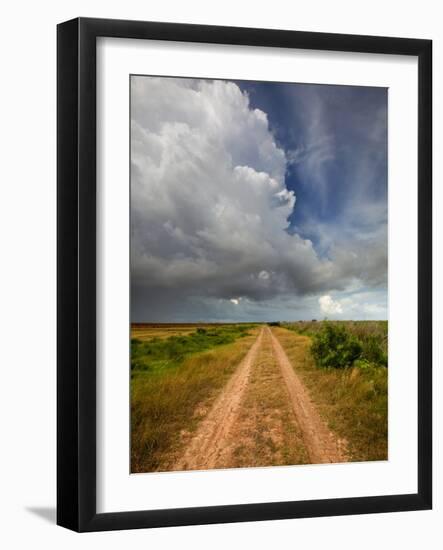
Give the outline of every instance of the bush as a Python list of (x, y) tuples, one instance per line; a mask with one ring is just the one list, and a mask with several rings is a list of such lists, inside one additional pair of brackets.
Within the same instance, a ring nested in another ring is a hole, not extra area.
[(382, 348), (380, 341), (380, 339), (373, 335), (368, 335), (363, 341), (362, 358), (366, 359), (368, 362), (377, 364), (387, 366), (387, 355)]
[(324, 323), (321, 330), (313, 335), (313, 342), (311, 351), (317, 366), (332, 368), (345, 368), (350, 366), (361, 356), (362, 350), (362, 346), (359, 340), (354, 336), (347, 332), (343, 326), (330, 323)]

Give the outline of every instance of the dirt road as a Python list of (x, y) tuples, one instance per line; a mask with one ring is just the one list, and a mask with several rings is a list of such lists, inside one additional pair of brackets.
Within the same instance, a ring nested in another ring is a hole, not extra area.
[(243, 394), (247, 385), (252, 365), (255, 360), (262, 342), (263, 330), (262, 328), (256, 340), (214, 404), (207, 416), (202, 422), (195, 435), (186, 449), (183, 455), (175, 465), (174, 470), (195, 469), (208, 469), (216, 467), (217, 460), (225, 440), (231, 429), (236, 419)]
[(267, 326), (261, 328), (257, 338), (213, 405), (174, 465), (172, 470), (187, 470), (312, 463), (329, 463), (346, 461), (346, 457), (338, 444), (338, 440), (325, 424), (277, 338)]
[(312, 402), (306, 389), (294, 370), (284, 350), (275, 335), (267, 328), (271, 335), (273, 347), (289, 394), (292, 407), (297, 420), (303, 435), (305, 445), (310, 458), (310, 462), (315, 464), (341, 462), (345, 461), (345, 457), (340, 449), (336, 438), (333, 433), (329, 430), (321, 418), (315, 406)]

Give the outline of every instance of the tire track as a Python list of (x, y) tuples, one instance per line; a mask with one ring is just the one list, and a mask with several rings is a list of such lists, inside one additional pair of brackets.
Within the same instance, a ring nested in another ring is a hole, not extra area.
[(305, 445), (310, 458), (311, 463), (315, 464), (324, 463), (336, 463), (346, 461), (346, 457), (340, 449), (336, 439), (321, 418), (315, 406), (312, 402), (306, 389), (294, 370), (283, 348), (277, 338), (267, 326), (264, 330), (270, 333), (276, 357), (286, 384), (293, 410), (303, 435)]
[(262, 342), (264, 328), (262, 328), (257, 338), (222, 391), (209, 413), (201, 423), (191, 441), (185, 449), (184, 453), (171, 470), (202, 470), (214, 468), (218, 458), (223, 449), (225, 441), (237, 417), (242, 398), (249, 379), (250, 371)]

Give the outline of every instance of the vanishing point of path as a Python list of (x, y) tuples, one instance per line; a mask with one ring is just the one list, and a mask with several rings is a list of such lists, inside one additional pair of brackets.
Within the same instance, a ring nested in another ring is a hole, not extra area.
[(277, 338), (268, 327), (263, 327), (249, 350), (199, 426), (172, 469), (177, 470), (186, 470), (314, 463), (332, 463), (346, 461), (346, 457), (338, 444), (338, 440), (325, 424)]

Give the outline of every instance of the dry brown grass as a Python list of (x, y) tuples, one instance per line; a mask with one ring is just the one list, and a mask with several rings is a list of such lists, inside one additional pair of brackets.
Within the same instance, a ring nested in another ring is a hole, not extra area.
[(138, 324), (131, 324), (131, 339), (137, 339), (145, 341), (155, 338), (165, 339), (171, 336), (187, 335), (193, 332), (202, 325), (160, 325)]
[(315, 366), (309, 351), (312, 339), (282, 328), (272, 328), (273, 332), (278, 338), (286, 352), (294, 368), (307, 388), (322, 417), (333, 431), (347, 441), (348, 452), (350, 460), (355, 461), (384, 460), (388, 459), (387, 404), (387, 369), (383, 367), (375, 368), (366, 371), (355, 368), (351, 369), (323, 369)]
[(166, 471), (175, 460), (178, 449), (182, 447), (184, 435), (192, 432), (215, 399), (219, 391), (225, 384), (250, 347), (257, 334), (257, 329), (250, 329), (250, 335), (243, 337), (231, 344), (220, 346), (212, 350), (196, 354), (186, 358), (177, 368), (163, 370), (159, 373), (141, 372), (136, 373), (131, 382), (131, 472)]
[[(185, 336), (194, 332), (199, 328), (206, 328), (204, 329), (226, 326), (226, 324), (220, 323), (175, 323), (131, 323), (131, 339), (137, 339), (143, 341), (147, 341), (156, 338), (161, 339), (165, 339), (171, 336)], [(242, 324), (238, 322), (237, 326), (241, 326)]]

